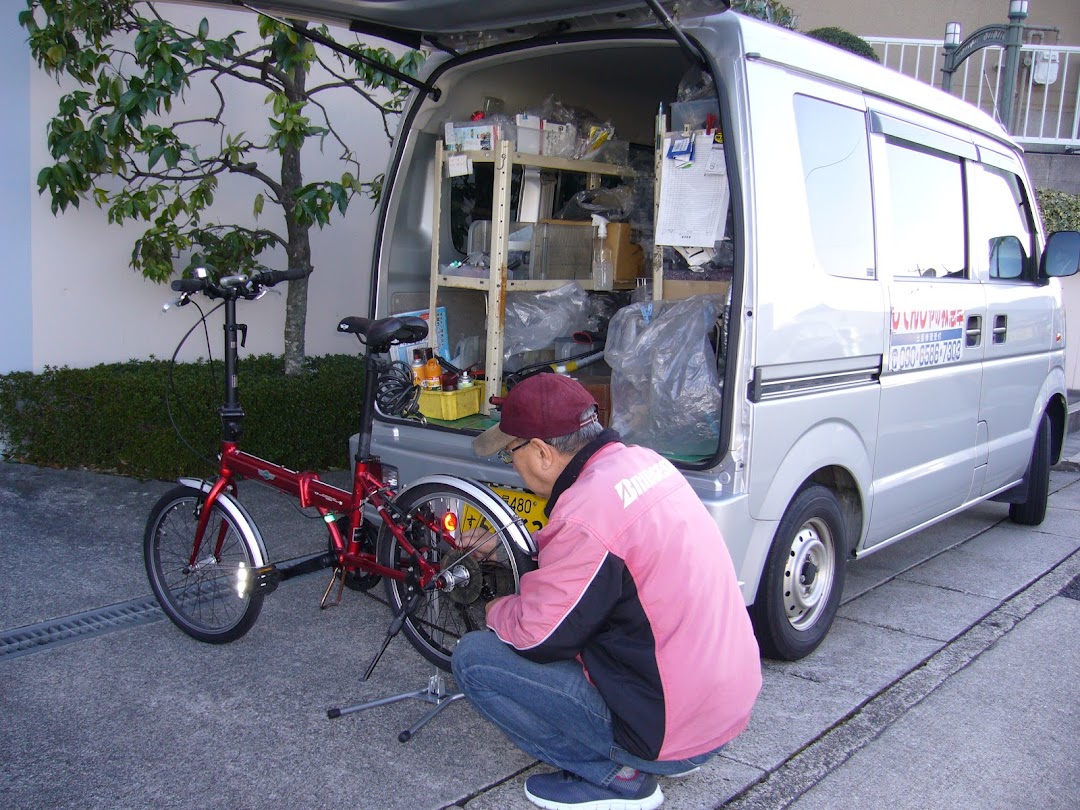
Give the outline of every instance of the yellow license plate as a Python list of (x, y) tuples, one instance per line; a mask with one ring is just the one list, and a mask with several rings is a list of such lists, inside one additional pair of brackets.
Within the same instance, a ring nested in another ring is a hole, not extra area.
[[(545, 501), (533, 494), (525, 491), (491, 486), (492, 490), (514, 510), (525, 522), (526, 527), (531, 533), (539, 530), (547, 523), (548, 519), (544, 512)], [(486, 523), (476, 511), (470, 507), (464, 507), (461, 524), (467, 529), (483, 525), (486, 529)]]

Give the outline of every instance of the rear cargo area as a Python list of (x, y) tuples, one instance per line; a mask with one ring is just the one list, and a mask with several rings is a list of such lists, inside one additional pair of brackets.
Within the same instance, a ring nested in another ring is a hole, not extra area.
[(381, 255), (378, 314), (416, 313), (430, 320), (432, 335), (420, 345), (397, 348), (397, 358), (411, 367), (423, 389), (421, 409), (432, 425), (449, 429), (484, 428), (499, 416), (490, 401), (532, 373), (569, 373), (587, 386), (597, 399), (603, 420), (631, 440), (678, 459), (701, 460), (717, 452), (730, 288), (734, 266), (729, 186), (716, 87), (674, 42), (656, 34), (492, 50), (452, 61), (433, 77), (440, 99), (427, 98), (412, 114), (398, 170), (391, 180)]

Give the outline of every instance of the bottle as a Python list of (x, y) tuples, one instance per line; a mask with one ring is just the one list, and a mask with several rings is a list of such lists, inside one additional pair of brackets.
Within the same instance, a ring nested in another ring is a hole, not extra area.
[(434, 391), (441, 391), (441, 385), (442, 368), (438, 360), (433, 356), (427, 360), (425, 368), (425, 381), (427, 390)]
[(458, 383), (458, 389), (464, 389), (470, 388), (473, 386), (474, 382), (467, 369), (462, 371)]
[(422, 388), (425, 375), (424, 361), (421, 358), (421, 351), (418, 349), (414, 349), (412, 355), (412, 360), (411, 365), (414, 385)]
[(598, 229), (594, 241), (592, 255), (592, 266), (593, 288), (597, 290), (613, 290), (613, 258), (611, 249), (607, 244), (607, 230), (608, 220), (602, 216), (594, 214), (592, 218), (593, 225)]

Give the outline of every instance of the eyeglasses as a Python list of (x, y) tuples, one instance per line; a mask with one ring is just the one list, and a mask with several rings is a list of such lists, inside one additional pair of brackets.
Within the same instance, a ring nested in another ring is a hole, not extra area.
[(530, 442), (527, 440), (513, 448), (504, 448), (499, 451), (497, 455), (505, 464), (511, 464), (513, 460), (512, 454), (527, 446)]

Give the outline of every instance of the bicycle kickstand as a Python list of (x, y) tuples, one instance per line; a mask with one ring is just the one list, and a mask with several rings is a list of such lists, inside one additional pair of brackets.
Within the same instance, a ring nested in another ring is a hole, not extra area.
[[(399, 742), (406, 743), (421, 729), (449, 705), (464, 697), (462, 692), (449, 693), (446, 686), (445, 675), (437, 666), (432, 665), (432, 673), (425, 688), (343, 708), (331, 708), (327, 710), (328, 719), (335, 719), (345, 715), (399, 702), (410, 699), (418, 699), (435, 705), (412, 725), (398, 735)], [(421, 593), (418, 591), (412, 595), (391, 623), (381, 646), (365, 672), (362, 680), (368, 680), (390, 642), (400, 631)]]

